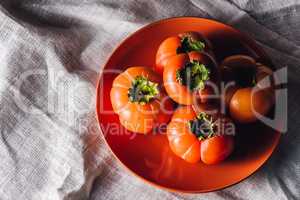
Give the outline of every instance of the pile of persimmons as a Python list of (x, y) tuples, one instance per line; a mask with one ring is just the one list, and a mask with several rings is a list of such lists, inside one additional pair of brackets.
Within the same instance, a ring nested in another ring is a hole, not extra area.
[(256, 121), (259, 115), (267, 115), (274, 103), (273, 86), (265, 87), (261, 85), (261, 80), (272, 75), (272, 70), (266, 66), (257, 62), (251, 57), (244, 55), (235, 55), (225, 58), (222, 62), (217, 63), (214, 55), (213, 46), (209, 40), (198, 32), (186, 32), (181, 34), (167, 38), (160, 44), (155, 58), (156, 64), (153, 68), (140, 66), (127, 68), (127, 70), (117, 76), (114, 80), (110, 94), (111, 101), (114, 112), (118, 114), (120, 122), (126, 129), (136, 133), (148, 134), (153, 131), (157, 131), (158, 127), (166, 126), (165, 131), (172, 151), (187, 162), (194, 163), (201, 161), (207, 164), (214, 164), (224, 160), (231, 154), (234, 148), (235, 123), (251, 123)]

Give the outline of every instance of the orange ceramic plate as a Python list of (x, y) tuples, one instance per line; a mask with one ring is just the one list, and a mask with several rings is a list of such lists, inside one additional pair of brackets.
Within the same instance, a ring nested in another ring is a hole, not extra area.
[(238, 134), (236, 137), (236, 149), (229, 159), (217, 165), (208, 166), (200, 162), (196, 164), (190, 164), (175, 156), (170, 149), (165, 135), (158, 134), (154, 135), (136, 135), (124, 129), (120, 124), (117, 115), (113, 113), (109, 97), (110, 90), (113, 80), (117, 75), (119, 71), (123, 71), (130, 66), (154, 66), (156, 50), (161, 42), (168, 37), (186, 31), (198, 31), (205, 35), (212, 41), (217, 59), (220, 62), (224, 57), (235, 54), (245, 54), (250, 55), (260, 62), (271, 65), (270, 60), (255, 42), (231, 27), (218, 22), (206, 19), (191, 17), (178, 17), (159, 21), (144, 27), (133, 34), (123, 41), (113, 53), (104, 67), (104, 72), (99, 79), (97, 90), (97, 117), (103, 134), (108, 145), (116, 157), (129, 171), (146, 182), (158, 187), (174, 191), (194, 193), (213, 191), (232, 185), (241, 181), (256, 171), (270, 156), (279, 141), (280, 134), (269, 128), (259, 123), (246, 126), (237, 126)]

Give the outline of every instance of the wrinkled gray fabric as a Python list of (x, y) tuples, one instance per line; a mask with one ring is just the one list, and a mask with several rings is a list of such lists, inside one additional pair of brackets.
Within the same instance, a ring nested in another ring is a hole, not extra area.
[[(95, 199), (238, 199), (300, 199), (300, 149), (299, 122), (300, 110), (299, 106), (300, 48), (300, 2), (296, 0), (269, 1), (251, 0), (197, 0), (152, 0), (135, 1), (93, 0), (1, 0), (0, 5), (0, 130), (0, 200), (20, 200)], [(215, 19), (231, 25), (253, 37), (262, 45), (273, 60), (277, 67), (288, 66), (289, 80), (288, 116), (289, 128), (288, 133), (284, 135), (276, 152), (262, 169), (245, 181), (221, 191), (196, 195), (185, 195), (166, 192), (151, 187), (124, 171), (112, 156), (100, 135), (94, 113), (95, 82), (105, 61), (116, 45), (129, 34), (152, 21), (175, 16), (197, 16)]]

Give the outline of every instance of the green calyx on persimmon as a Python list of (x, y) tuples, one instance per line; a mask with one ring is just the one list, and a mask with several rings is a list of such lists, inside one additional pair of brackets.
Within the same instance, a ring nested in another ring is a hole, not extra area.
[(183, 53), (187, 53), (192, 51), (196, 51), (199, 52), (203, 51), (205, 47), (205, 43), (202, 42), (197, 40), (192, 40), (191, 37), (188, 37), (186, 36), (181, 39), (181, 46), (180, 46), (176, 49), (176, 53), (178, 54)]
[(141, 104), (145, 104), (150, 102), (152, 100), (159, 94), (158, 83), (155, 83), (147, 79), (146, 77), (142, 76), (138, 76), (132, 81), (132, 85), (130, 89), (129, 87), (128, 94), (128, 96), (131, 102), (137, 102)]
[(213, 122), (212, 117), (211, 117), (207, 114), (203, 112), (202, 112), (197, 115), (196, 119), (192, 120), (189, 121), (189, 126), (191, 131), (198, 139), (203, 140), (209, 138), (213, 136), (215, 132), (215, 125)]
[(203, 64), (198, 61), (193, 61), (186, 63), (184, 67), (180, 69), (176, 72), (176, 78), (179, 83), (188, 87), (188, 89), (192, 91), (205, 89), (204, 88), (205, 86), (205, 81), (209, 80), (210, 70)]

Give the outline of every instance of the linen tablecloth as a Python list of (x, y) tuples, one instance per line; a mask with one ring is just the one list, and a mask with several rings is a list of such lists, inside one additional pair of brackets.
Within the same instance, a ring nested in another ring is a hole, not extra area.
[[(300, 63), (300, 2), (296, 0), (268, 0), (264, 1), (256, 0), (142, 0), (136, 1), (94, 0), (0, 0), (0, 7), (0, 169), (0, 200), (12, 200), (105, 199), (235, 199), (300, 199), (300, 138), (299, 134), (300, 122), (299, 91)], [(238, 184), (221, 191), (195, 195), (187, 195), (171, 193), (151, 187), (124, 171), (110, 153), (101, 136), (95, 117), (95, 83), (103, 65), (115, 46), (128, 35), (142, 26), (157, 20), (176, 16), (196, 16), (214, 19), (229, 24), (253, 37), (268, 53), (277, 67), (288, 66), (288, 116), (289, 128), (280, 141), (279, 147), (264, 167), (248, 179)]]

